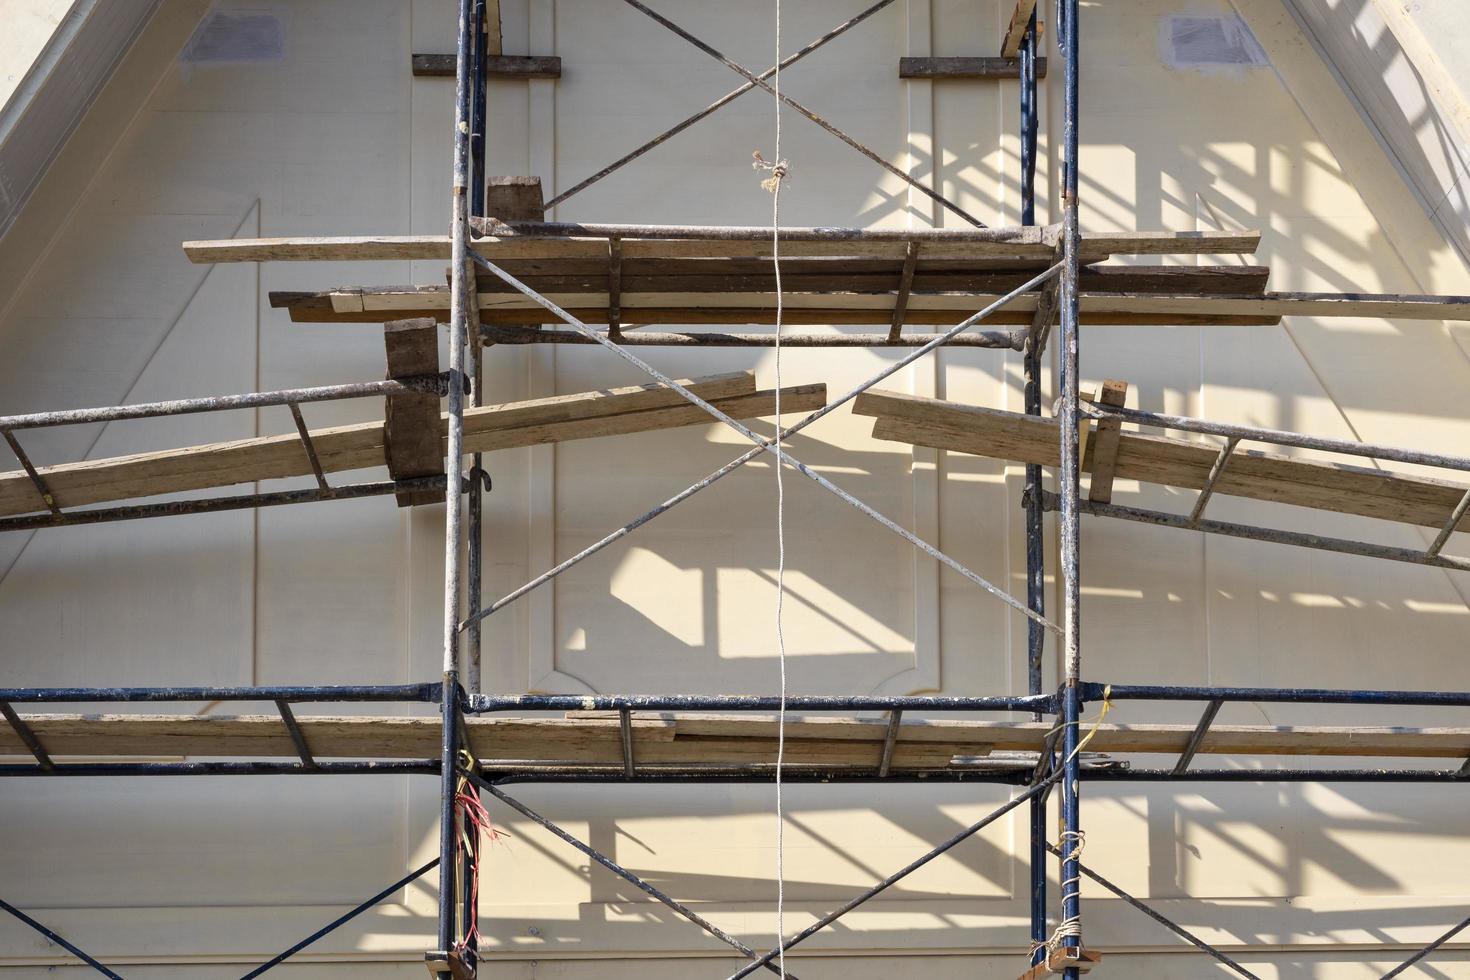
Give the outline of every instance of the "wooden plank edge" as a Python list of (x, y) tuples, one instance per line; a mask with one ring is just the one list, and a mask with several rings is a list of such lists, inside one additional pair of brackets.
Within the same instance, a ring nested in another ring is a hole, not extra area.
[[(196, 263), (255, 261), (367, 261), (447, 258), (450, 250), (448, 235), (320, 236), (186, 241), (182, 244), (187, 258)], [(809, 228), (786, 229), (792, 238), (782, 244), (783, 253), (825, 255), (859, 254), (875, 249), (891, 249), (899, 256), (907, 240), (923, 241), (930, 256), (941, 257), (951, 251), (974, 256), (1005, 255), (1049, 257), (1060, 235), (1060, 226), (995, 228), (986, 239), (965, 238), (967, 233), (916, 235), (912, 238), (878, 233), (845, 241), (832, 237), (833, 229)], [(1259, 247), (1260, 232), (1153, 231), (1090, 233), (1083, 234), (1083, 257), (1091, 261), (1103, 256), (1131, 254), (1250, 254)], [(769, 255), (770, 243), (761, 239), (699, 236), (702, 226), (655, 226), (641, 238), (619, 231), (625, 243), (625, 258), (653, 255)], [(475, 238), (471, 246), (483, 254), (603, 257), (608, 234), (540, 236), (524, 233)], [(671, 238), (656, 237), (662, 230)], [(863, 232), (871, 229), (841, 229)]]
[[(1036, 0), (1017, 0), (1000, 47), (1001, 57), (1014, 58), (1018, 56), (1031, 18), (1036, 8)], [(1040, 33), (1040, 23), (1038, 23), (1038, 33)]]
[[(955, 57), (900, 57), (899, 77), (903, 79), (970, 80), (1018, 79), (1020, 75), (1020, 61), (1018, 57), (959, 56)], [(1036, 62), (1037, 78), (1045, 78), (1047, 71), (1047, 57), (1038, 57)]]
[[(533, 56), (491, 55), (486, 58), (485, 69), (487, 76), (494, 78), (557, 79), (562, 78), (562, 59), (558, 56)], [(411, 68), (413, 77), (444, 78), (455, 78), (457, 67), (455, 54), (416, 53), (412, 55)]]
[[(1107, 503), (1111, 502), (1122, 424), (1121, 420), (1115, 417), (1098, 420), (1095, 440), (1088, 499), (1096, 502)], [(1100, 403), (1107, 406), (1120, 407), (1125, 404), (1128, 387), (1128, 382), (1108, 379), (1104, 381), (1098, 396)]]

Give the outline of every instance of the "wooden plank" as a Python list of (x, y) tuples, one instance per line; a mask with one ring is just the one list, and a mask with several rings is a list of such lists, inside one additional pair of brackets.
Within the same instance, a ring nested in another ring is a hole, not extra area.
[(1470, 320), (1470, 296), (1450, 295), (1290, 293), (1267, 292), (1257, 296), (1200, 296), (1148, 294), (1122, 292), (1106, 294), (1082, 294), (1091, 297), (1091, 309), (1121, 312), (1134, 311), (1163, 315), (1173, 312), (1201, 314), (1206, 313), (1249, 316), (1275, 316), (1354, 317), (1423, 320)]
[[(1052, 257), (1057, 232), (1051, 228), (1021, 227), (988, 230), (983, 238), (962, 230), (916, 233), (871, 231), (852, 239), (834, 236), (829, 229), (797, 228), (783, 229), (782, 254), (789, 257), (840, 255), (902, 258), (909, 240), (924, 241), (926, 253), (935, 258), (997, 257), (1043, 259)], [(406, 236), (356, 236), (237, 239), (184, 242), (185, 255), (195, 263), (259, 261), (372, 261), (406, 259), (449, 259), (451, 246), (447, 235), (414, 235)], [(1084, 259), (1127, 254), (1206, 254), (1253, 253), (1259, 244), (1259, 232), (1132, 232), (1084, 233), (1083, 242)], [(695, 237), (706, 229), (668, 226), (655, 232), (680, 236), (668, 238), (636, 237), (623, 233), (625, 258), (688, 257), (770, 257), (772, 242), (762, 238)], [(472, 248), (487, 258), (600, 258), (606, 255), (605, 242), (610, 235), (580, 237), (486, 236), (473, 239)]]
[[(391, 478), (398, 480), (443, 475), (445, 468), (438, 435), (439, 397), (423, 392), (387, 396), (383, 432), (385, 461)], [(388, 378), (398, 378), (438, 374), (438, 324), (432, 317), (385, 322), (384, 336)], [(396, 493), (396, 499), (399, 507), (443, 502), (444, 496), (440, 491), (422, 490)]]
[[(1254, 451), (1237, 451), (1216, 485), (1216, 493), (1434, 527), (1442, 527), (1468, 486), (1431, 478), (1405, 475), (1368, 467)], [(1054, 467), (1058, 464), (1057, 421), (885, 391), (869, 391), (855, 400), (853, 413), (877, 417), (874, 434), (876, 438)], [(1218, 454), (1214, 446), (1176, 438), (1125, 432), (1119, 438), (1116, 477), (1192, 489), (1201, 489)], [(1094, 460), (1090, 453), (1082, 457), (1082, 469), (1090, 472)]]
[[(655, 278), (671, 275), (707, 276), (713, 278), (732, 276), (752, 276), (769, 280), (774, 277), (770, 259), (751, 257), (651, 257), (625, 258), (624, 271), (626, 276)], [(997, 282), (1022, 282), (1046, 268), (1045, 259), (992, 256), (936, 258), (924, 253), (917, 264), (918, 275), (955, 273), (971, 275), (1010, 274)], [(883, 276), (892, 284), (901, 270), (905, 254), (902, 250), (893, 256), (849, 256), (783, 257), (782, 276), (827, 274)], [(523, 278), (541, 275), (598, 275), (605, 267), (605, 258), (507, 259), (497, 264)], [(1268, 270), (1260, 266), (1193, 266), (1095, 265), (1084, 266), (1083, 275), (1097, 268), (1120, 273), (1162, 274), (1178, 277), (1201, 271), (1234, 270), (1255, 270), (1256, 275), (1265, 275)], [(1242, 286), (1214, 288), (1208, 291), (1236, 294), (1263, 291), (1243, 285), (1249, 280), (1237, 280)], [(1158, 291), (1185, 292), (1195, 287), (1189, 278), (1174, 280), (1188, 285)], [(481, 272), (480, 279), (495, 278), (488, 273)]]
[[(899, 67), (899, 78), (906, 79), (957, 80), (962, 79), (1016, 79), (1020, 77), (1020, 59), (1016, 57), (901, 57)], [(1047, 71), (1047, 58), (1039, 57), (1036, 62), (1037, 78), (1045, 78)]]
[(1044, 962), (1033, 966), (1022, 975), (1020, 980), (1042, 980), (1046, 977), (1062, 975), (1070, 968), (1075, 968), (1079, 974), (1088, 974), (1102, 959), (1102, 953), (1093, 950), (1077, 947), (1063, 947), (1050, 952)]
[[(277, 715), (23, 714), (22, 719), (54, 757), (82, 755), (171, 755), (297, 757), (296, 747)], [(1340, 756), (1459, 759), (1470, 753), (1470, 728), (1226, 725), (1211, 729), (1198, 748), (1202, 754), (1253, 756)], [(623, 767), (622, 728), (617, 717), (524, 718), (472, 717), (465, 720), (473, 752), (488, 766), (550, 761)], [(634, 713), (630, 725), (640, 766), (773, 763), (777, 744), (776, 718), (706, 715), (691, 719)], [(434, 716), (296, 716), (315, 758), (435, 758), (440, 728)], [(1052, 728), (1048, 722), (950, 720), (943, 726), (902, 721), (895, 742), (894, 769), (948, 768), (955, 756), (975, 756), (990, 751), (1038, 751)], [(888, 731), (886, 719), (788, 718), (787, 753), (792, 764), (873, 767)], [(1178, 755), (1193, 734), (1193, 724), (1102, 724), (1089, 743), (1089, 749), (1110, 755), (1155, 754)], [(0, 754), (28, 755), (20, 737), (8, 728), (0, 732)]]
[[(486, 58), (485, 69), (489, 78), (559, 79), (562, 75), (562, 59), (558, 56), (521, 56), (491, 55)], [(412, 76), (454, 78), (456, 74), (456, 56), (452, 54), (412, 54)]]
[[(1190, 294), (1262, 296), (1270, 269), (1244, 266), (1185, 267), (1094, 266), (1083, 269), (1078, 281), (1083, 292)], [(622, 263), (621, 287), (633, 292), (658, 293), (702, 292), (715, 293), (771, 291), (775, 288), (770, 263), (762, 260), (724, 259), (657, 259)], [(783, 262), (782, 281), (784, 292), (826, 292), (901, 295), (909, 261), (907, 255), (902, 264), (866, 259), (793, 260), (789, 267)], [(962, 292), (1003, 294), (1019, 287), (1043, 269), (1040, 262), (1023, 271), (966, 270), (950, 259), (946, 268), (926, 269), (927, 261), (921, 257), (916, 260), (909, 288), (918, 293)], [(563, 270), (546, 271), (550, 263), (538, 263), (535, 271), (521, 272), (508, 261), (501, 266), (540, 292), (590, 292), (603, 286), (607, 266), (568, 259)], [(498, 277), (482, 273), (477, 280), (480, 293), (509, 293), (516, 290)], [(921, 243), (909, 243), (916, 250)]]
[[(1278, 322), (1282, 314), (1269, 310), (1259, 297), (1084, 292), (1078, 296), (1082, 313), (1105, 315), (1119, 322), (1135, 322), (1129, 317), (1148, 317), (1157, 322), (1193, 321), (1200, 317), (1228, 316), (1269, 323)], [(762, 308), (775, 305), (773, 288), (738, 292), (647, 292), (630, 290), (625, 283), (620, 298), (620, 309), (631, 311), (647, 307), (708, 309), (715, 294), (721, 308)], [(450, 293), (411, 286), (404, 290), (346, 287), (329, 293), (335, 310), (346, 314), (374, 310), (398, 315), (400, 310), (447, 306)], [(891, 289), (872, 293), (782, 292), (784, 306), (789, 309), (838, 307), (853, 310), (878, 310), (891, 322), (896, 293)], [(921, 292), (914, 290), (910, 294), (904, 311), (950, 311), (956, 321), (980, 308), (1002, 300), (1006, 294), (963, 291)], [(547, 319), (543, 306), (520, 290), (478, 293), (481, 311), (489, 317), (502, 310), (535, 310), (538, 323)], [(578, 292), (548, 291), (540, 295), (566, 310), (596, 308), (607, 309), (609, 297), (605, 282), (596, 284), (595, 291)], [(1470, 303), (1463, 305), (1424, 304), (1413, 314), (1414, 318), (1447, 319), (1452, 315), (1470, 317)], [(1012, 297), (1000, 309), (1030, 313), (1036, 309), (1039, 293), (1031, 292)], [(1350, 304), (1325, 304), (1320, 315), (1337, 316), (1377, 315), (1357, 312)]]
[(487, 178), (484, 205), (486, 218), (505, 222), (528, 221), (544, 221), (544, 201), (541, 180), (535, 176), (512, 176), (498, 175)]
[[(1084, 266), (1081, 275), (1090, 276), (1096, 272), (1109, 278), (1095, 281), (1096, 291), (1153, 291), (1178, 293), (1196, 291), (1231, 294), (1261, 294), (1269, 268), (1262, 266), (1220, 265), (1091, 265)], [(712, 281), (727, 277), (747, 276), (768, 282), (774, 277), (769, 258), (680, 256), (624, 258), (625, 276), (654, 279), (675, 275), (700, 276)], [(1050, 265), (1049, 261), (1032, 257), (992, 256), (935, 258), (926, 253), (920, 256), (916, 271), (921, 281), (928, 275), (997, 276), (996, 284), (1018, 285)], [(883, 277), (891, 286), (900, 272), (906, 254), (901, 251), (893, 257), (854, 256), (782, 257), (782, 275), (827, 275)], [(606, 253), (593, 257), (501, 258), (496, 264), (527, 281), (538, 276), (596, 278), (606, 270)], [(492, 274), (482, 271), (477, 275), (482, 283), (500, 280)], [(973, 288), (974, 278), (954, 280), (962, 288)], [(1133, 287), (1127, 284), (1134, 281), (1146, 284)]]
[[(1083, 261), (1105, 255), (1186, 254), (1253, 254), (1259, 246), (1260, 233), (1253, 231), (1230, 232), (1206, 230), (1189, 232), (1149, 231), (1087, 232), (1082, 233), (1081, 254)], [(1047, 226), (1043, 239), (1048, 246), (1055, 247), (1060, 241), (1060, 226)]]
[[(1037, 306), (1031, 317), (1025, 348), (1026, 352), (1044, 351), (1059, 308), (1060, 286), (1058, 278), (1054, 277), (1043, 286), (1037, 300)], [(1083, 322), (1079, 316), (1079, 323)]]
[[(57, 465), (42, 470), (62, 506), (73, 506), (309, 474), (310, 469), (296, 433), (287, 435), (260, 437), (164, 451)], [(464, 452), (470, 453), (700, 424), (711, 421), (706, 412), (657, 384), (581, 393), (466, 410)], [(324, 471), (333, 472), (385, 465), (382, 422), (370, 422), (317, 430), (311, 433)], [(774, 392), (756, 392), (750, 371), (682, 382), (731, 416), (746, 418), (763, 417), (774, 412)], [(0, 517), (37, 510), (34, 492), (24, 471), (0, 472)], [(783, 390), (783, 406), (792, 411), (810, 411), (825, 404), (825, 385), (792, 386)], [(441, 415), (437, 427), (442, 441), (448, 421)]]
[[(1092, 477), (1089, 487), (1089, 500), (1104, 503), (1111, 502), (1113, 484), (1116, 467), (1118, 445), (1121, 432), (1121, 420), (1116, 418), (1105, 418), (1097, 421), (1093, 452)], [(1106, 379), (1097, 397), (1101, 404), (1118, 407), (1125, 405), (1128, 384), (1124, 381)]]
[[(1083, 270), (1080, 280), (1084, 293), (1190, 293), (1239, 297), (1262, 294), (1269, 270), (1263, 267), (1158, 267), (1096, 266)], [(768, 262), (731, 259), (621, 261), (618, 288), (645, 294), (688, 293), (773, 292), (774, 282)], [(901, 287), (904, 267), (879, 259), (793, 261), (794, 269), (783, 272), (783, 286), (791, 293), (862, 293), (893, 297), (895, 282)], [(268, 296), (274, 308), (317, 308), (312, 299), (328, 298), (335, 313), (361, 313), (365, 297), (372, 309), (424, 309), (449, 307), (448, 285), (406, 285), (400, 286), (348, 287), (326, 292), (273, 291)], [(965, 271), (946, 261), (940, 268), (924, 270), (937, 264), (921, 257), (917, 260), (911, 292), (1001, 296), (1026, 282), (1040, 266), (1020, 272)], [(575, 268), (563, 274), (545, 274), (549, 261), (508, 260), (503, 266), (527, 285), (544, 293), (587, 293), (610, 288), (606, 256), (601, 261), (568, 260), (564, 263)], [(496, 276), (482, 275), (477, 279), (481, 299), (488, 304), (494, 295), (519, 292)], [(653, 269), (699, 269), (693, 274), (664, 274)], [(863, 271), (844, 272), (851, 264)]]
[[(911, 296), (920, 247), (920, 243), (912, 242), (908, 244), (904, 263), (900, 275), (897, 294), (894, 304), (889, 334), (889, 340), (894, 341), (899, 340)], [(799, 289), (801, 285), (793, 283), (792, 289)]]
[(622, 257), (621, 240), (615, 238), (608, 241), (608, 270), (607, 274), (608, 314), (607, 322), (610, 334), (614, 336), (620, 334), (622, 326), (621, 309), (622, 279)]
[[(1094, 423), (1092, 419), (1081, 418), (1078, 425), (1078, 442), (1077, 453), (1080, 460), (1088, 457), (1087, 449)], [(1095, 392), (1083, 389), (1079, 391), (1079, 402), (1091, 404), (1095, 399)]]
[(1015, 58), (1019, 55), (1031, 17), (1036, 7), (1036, 0), (1017, 0), (1005, 34), (1002, 41), (1000, 53), (1003, 58)]
[(484, 31), (486, 35), (486, 52), (491, 57), (498, 57), (503, 56), (503, 30), (500, 0), (486, 0), (485, 12)]
[[(639, 306), (635, 316), (640, 325), (671, 324), (714, 324), (718, 325), (769, 324), (775, 322), (775, 306), (726, 307), (713, 302), (707, 305), (675, 307)], [(1173, 313), (1165, 314), (1094, 312), (1083, 310), (1082, 325), (1175, 326), (1258, 326), (1279, 324), (1279, 317)], [(803, 308), (785, 308), (785, 322), (795, 325), (891, 324), (891, 309), (840, 307), (841, 297), (833, 297), (834, 305)], [(308, 295), (291, 298), (289, 308), (293, 323), (380, 323), (386, 315), (383, 310), (351, 311), (336, 310), (329, 296)], [(526, 306), (484, 310), (480, 318), (483, 325), (540, 326), (548, 319), (542, 308)], [(908, 309), (905, 317), (906, 323), (952, 326), (967, 314), (948, 309)], [(1032, 324), (1033, 312), (1023, 307), (998, 310), (984, 321), (985, 328)], [(443, 322), (448, 320), (449, 309), (432, 298), (422, 306), (393, 309), (395, 316), (431, 316)], [(565, 311), (587, 324), (607, 324), (611, 313), (606, 306), (574, 307)]]
[[(1119, 322), (1133, 322), (1127, 317), (1147, 317), (1159, 323), (1193, 322), (1200, 317), (1233, 317), (1272, 323), (1287, 315), (1422, 320), (1470, 320), (1470, 296), (1326, 294), (1198, 295), (1125, 292), (1082, 292), (1079, 299), (1083, 313), (1105, 315)], [(329, 293), (338, 312), (389, 311), (448, 306), (448, 292), (432, 287), (408, 287), (402, 290), (346, 288)], [(871, 293), (842, 293), (837, 302), (830, 293), (785, 291), (784, 304), (791, 309), (825, 307), (882, 310), (890, 320), (895, 294), (892, 289)], [(1005, 294), (964, 291), (926, 292), (912, 291), (907, 307), (915, 311), (971, 311), (1000, 299)], [(708, 291), (672, 292), (632, 290), (625, 283), (621, 299), (622, 308), (705, 308), (711, 305)], [(608, 298), (605, 281), (593, 292), (543, 292), (543, 296), (566, 309), (606, 308)], [(499, 309), (542, 309), (534, 300), (518, 291), (479, 293), (482, 309), (492, 314)], [(763, 307), (771, 304), (772, 290), (719, 292), (720, 307)], [(1038, 303), (1035, 292), (1013, 298), (1003, 309), (1033, 311)]]
[[(756, 713), (674, 712), (643, 711), (631, 713), (634, 719), (657, 719), (671, 724), (679, 737), (774, 737), (777, 715)], [(881, 744), (886, 739), (889, 723), (888, 718), (849, 718), (833, 716), (787, 715), (786, 730), (788, 738), (874, 742)], [(972, 721), (946, 718), (932, 719), (905, 719), (897, 738), (907, 742), (974, 742)], [(610, 720), (618, 718), (618, 711), (570, 711), (564, 716), (568, 719)]]
[[(1259, 296), (1264, 293), (1270, 269), (1263, 266), (1150, 266), (1096, 265), (1082, 268), (1078, 284), (1088, 293), (1142, 293)], [(622, 286), (638, 292), (736, 292), (774, 289), (774, 279), (769, 260), (736, 258), (652, 259), (622, 260)], [(893, 294), (908, 258), (899, 260), (847, 257), (783, 260), (783, 285), (792, 292), (838, 291)], [(1045, 262), (1028, 260), (1019, 264), (982, 259), (933, 259), (922, 253), (916, 260), (913, 288), (920, 292), (963, 292), (1002, 294), (1013, 290), (1044, 269)], [(540, 291), (587, 291), (600, 286), (609, 266), (605, 255), (597, 259), (509, 259), (498, 263), (506, 270)], [(514, 288), (492, 274), (482, 273), (477, 278), (480, 293), (510, 293)], [(363, 287), (363, 291), (402, 292), (414, 290), (447, 295), (446, 285)], [(285, 307), (297, 298), (327, 293), (270, 292), (272, 306)]]
[[(641, 325), (677, 324), (690, 325), (723, 325), (768, 324), (775, 323), (775, 306), (724, 307), (716, 304), (699, 307), (636, 307), (636, 321)], [(1279, 318), (1255, 316), (1221, 316), (1204, 314), (1131, 314), (1083, 312), (1082, 325), (1175, 326), (1262, 326), (1280, 323)], [(784, 322), (794, 325), (890, 325), (891, 310), (828, 306), (807, 308), (786, 308)], [(384, 318), (384, 311), (335, 312), (329, 299), (303, 300), (291, 305), (292, 322), (309, 323), (380, 323)], [(547, 315), (529, 307), (489, 310), (480, 315), (483, 325), (536, 326), (546, 323)], [(952, 326), (965, 317), (947, 309), (909, 309), (904, 320), (909, 324)], [(999, 310), (984, 321), (985, 328), (1031, 324), (1034, 314), (1024, 309)], [(565, 311), (586, 324), (606, 324), (610, 317), (606, 306), (576, 307)], [(432, 316), (443, 322), (448, 320), (448, 308), (429, 307), (395, 310), (397, 316)], [(626, 320), (630, 311), (624, 308), (622, 312)]]

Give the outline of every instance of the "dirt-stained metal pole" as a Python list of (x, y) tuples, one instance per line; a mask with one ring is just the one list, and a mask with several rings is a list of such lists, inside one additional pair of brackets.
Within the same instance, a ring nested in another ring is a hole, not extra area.
[[(467, 656), (464, 685), (468, 691), (479, 692), (481, 684), (482, 658), (482, 639), (479, 621), (474, 616), (481, 606), (483, 560), (483, 509), (484, 505), (483, 454), (477, 452), (472, 456), (470, 485), (468, 489), (467, 602), (469, 618), (474, 624), (466, 633)], [(472, 178), (470, 209), (471, 215), (481, 215), (484, 210), (487, 113), (487, 81), (485, 65), (488, 52), (487, 11), (485, 0), (476, 0), (474, 24), (474, 57), (472, 73), (471, 152), (470, 171)], [(478, 313), (478, 297), (476, 293), (467, 314), (467, 338), (474, 338), (470, 344), (470, 384), (469, 407), (474, 408), (484, 405), (482, 389), (484, 350)]]
[[(1063, 659), (1061, 821), (1061, 923), (1056, 934), (1061, 946), (1081, 948), (1083, 939), (1080, 904), (1080, 772), (1079, 729), (1082, 700), (1080, 673), (1079, 358), (1079, 305), (1078, 286), (1080, 243), (1078, 203), (1079, 147), (1079, 0), (1058, 0), (1059, 39), (1064, 61), (1064, 103), (1061, 200), (1063, 213), (1058, 359), (1061, 394), (1059, 491), (1061, 502), (1059, 526), (1062, 592), (1062, 653)], [(1078, 980), (1079, 969), (1068, 966), (1062, 975), (1068, 980)]]
[[(471, 63), (474, 41), (474, 0), (460, 0), (457, 45), (456, 100), (451, 214), (452, 276), (447, 437), (447, 461), (457, 474), (461, 464), (463, 441), (465, 351), (474, 279), (469, 263), (469, 192), (472, 83)], [(451, 952), (456, 943), (455, 910), (457, 905), (455, 807), (460, 696), (459, 667), (460, 553), (462, 533), (461, 481), (451, 478), (446, 488), (444, 574), (443, 673), (441, 756), (440, 850), (438, 951)], [(446, 980), (452, 974), (441, 970), (438, 975)]]
[[(1038, 124), (1037, 61), (1037, 17), (1034, 9), (1020, 50), (1020, 161), (1021, 225), (1032, 226), (1036, 223), (1035, 186)], [(1044, 512), (1040, 501), (1042, 466), (1029, 463), (1025, 468), (1023, 504), (1025, 514), (1027, 606), (1038, 614), (1045, 616)], [(1047, 796), (1042, 794), (1029, 803), (1030, 859), (1030, 937), (1033, 943), (1044, 943), (1048, 935), (1047, 892)], [(1044, 334), (1040, 329), (1026, 334), (1032, 340), (1023, 347), (1023, 397), (1025, 413), (1038, 417), (1041, 413), (1041, 360)], [(1045, 630), (1032, 620), (1027, 623), (1027, 663), (1028, 693), (1038, 695), (1042, 692)], [(1032, 957), (1033, 966), (1044, 958), (1045, 951), (1038, 947)], [(1039, 712), (1032, 719), (1041, 720)]]

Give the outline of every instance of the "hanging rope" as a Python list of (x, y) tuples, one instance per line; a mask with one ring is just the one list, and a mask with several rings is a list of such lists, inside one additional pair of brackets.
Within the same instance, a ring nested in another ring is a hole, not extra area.
[(790, 165), (781, 155), (781, 0), (775, 0), (775, 71), (773, 77), (773, 91), (775, 95), (774, 160), (766, 161), (758, 149), (754, 153), (753, 169), (770, 173), (760, 186), (772, 194), (772, 254), (776, 305), (775, 316), (774, 359), (776, 380), (774, 405), (776, 434), (774, 443), (775, 455), (777, 555), (775, 630), (779, 669), (779, 699), (777, 753), (774, 777), (776, 821), (776, 877), (777, 891), (776, 924), (779, 973), (785, 977), (784, 878), (784, 804), (782, 790), (786, 727), (787, 676), (783, 618), (785, 593), (784, 580), (785, 569), (783, 420), (781, 404), (782, 376), (782, 339), (783, 302), (780, 257), (780, 193)]
[[(1079, 873), (1061, 881), (1059, 891), (1063, 900), (1080, 889), (1080, 858), (1086, 843), (1085, 831), (1071, 828), (1061, 831), (1056, 849), (1059, 855), (1066, 854), (1068, 859), (1078, 862)], [(1037, 950), (1045, 948), (1047, 960), (1060, 948), (1070, 944), (1066, 941), (1081, 936), (1081, 917), (1074, 916), (1063, 920), (1046, 941), (1040, 942), (1033, 940), (1030, 945), (1030, 952), (1033, 958)], [(1080, 756), (1087, 745), (1098, 732), (1113, 706), (1110, 683), (1104, 689), (1101, 708), (1098, 716), (1074, 749), (1057, 768), (1062, 768), (1074, 758)], [(1073, 842), (1073, 849), (1069, 855), (1063, 846), (1069, 840)], [(1072, 722), (1059, 724), (1052, 731), (1059, 731)]]

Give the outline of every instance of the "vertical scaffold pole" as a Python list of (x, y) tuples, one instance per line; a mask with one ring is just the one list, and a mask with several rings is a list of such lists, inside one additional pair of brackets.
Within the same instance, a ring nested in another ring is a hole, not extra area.
[[(1037, 12), (1033, 10), (1020, 51), (1020, 174), (1021, 224), (1035, 225), (1035, 184), (1038, 124), (1036, 59), (1038, 46), (1036, 34)], [(1040, 615), (1045, 615), (1044, 516), (1041, 495), (1041, 465), (1026, 465), (1024, 496), (1027, 574), (1027, 607)], [(1047, 937), (1047, 805), (1045, 793), (1030, 802), (1030, 921), (1032, 943), (1043, 943)], [(1036, 416), (1041, 415), (1041, 351), (1037, 343), (1027, 343), (1023, 356), (1025, 413)], [(1028, 620), (1027, 649), (1028, 694), (1041, 694), (1045, 630), (1036, 620)], [(1033, 965), (1045, 957), (1045, 949), (1037, 949), (1032, 958)], [(1042, 720), (1038, 712), (1032, 720)]]
[[(467, 552), (467, 612), (471, 623), (466, 632), (467, 661), (464, 668), (464, 687), (477, 694), (482, 688), (482, 622), (476, 615), (481, 607), (483, 584), (483, 455), (478, 452), (472, 455), (468, 505)], [(488, 50), (487, 0), (475, 0), (473, 24), (472, 106), (470, 140), (470, 215), (483, 215), (486, 171), (487, 83), (486, 66)], [(483, 369), (484, 349), (480, 329), (477, 283), (470, 277), (470, 300), (466, 312), (471, 382), (468, 406), (475, 408), (483, 404)], [(462, 920), (467, 936), (472, 932), (469, 925), (477, 921), (478, 884), (475, 879), (481, 843), (477, 835), (470, 835), (458, 872), (461, 876), (459, 892), (463, 910)], [(473, 935), (466, 940), (478, 964), (478, 939)], [(468, 784), (466, 792), (479, 797), (478, 788)]]
[[(1060, 558), (1063, 589), (1063, 641), (1064, 673), (1061, 712), (1064, 773), (1061, 783), (1061, 917), (1067, 946), (1081, 946), (1079, 846), (1080, 798), (1079, 722), (1082, 705), (1080, 682), (1080, 610), (1079, 439), (1079, 308), (1078, 285), (1080, 240), (1078, 207), (1079, 147), (1079, 0), (1058, 0), (1059, 39), (1064, 61), (1064, 104), (1061, 193), (1063, 269), (1060, 275), (1059, 378), (1061, 393), (1059, 490), (1060, 494)], [(1067, 967), (1063, 977), (1073, 980), (1080, 975), (1077, 967)]]
[[(471, 71), (474, 0), (459, 0), (457, 40), (456, 100), (451, 219), (452, 281), (450, 330), (445, 534), (444, 623), (441, 761), (440, 866), (438, 949), (451, 952), (455, 944), (455, 910), (458, 904), (455, 882), (456, 852), (455, 787), (459, 713), (459, 639), (461, 514), (460, 508), (464, 402), (464, 359), (473, 284), (468, 248), (471, 103)], [(446, 978), (451, 974), (440, 971), (439, 977)]]
[[(473, 455), (469, 493), (467, 542), (467, 614), (470, 624), (466, 631), (467, 660), (464, 673), (466, 690), (477, 693), (481, 692), (482, 654), (482, 621), (476, 617), (481, 605), (483, 569), (482, 538), (484, 493), (481, 478), (484, 456), (478, 452)], [(482, 215), (484, 210), (487, 109), (487, 77), (485, 68), (488, 51), (487, 10), (485, 0), (475, 0), (474, 32), (473, 95), (470, 139), (471, 173), (470, 215)], [(469, 407), (474, 408), (484, 404), (482, 392), (484, 346), (481, 339), (476, 291), (467, 311), (471, 384)]]

